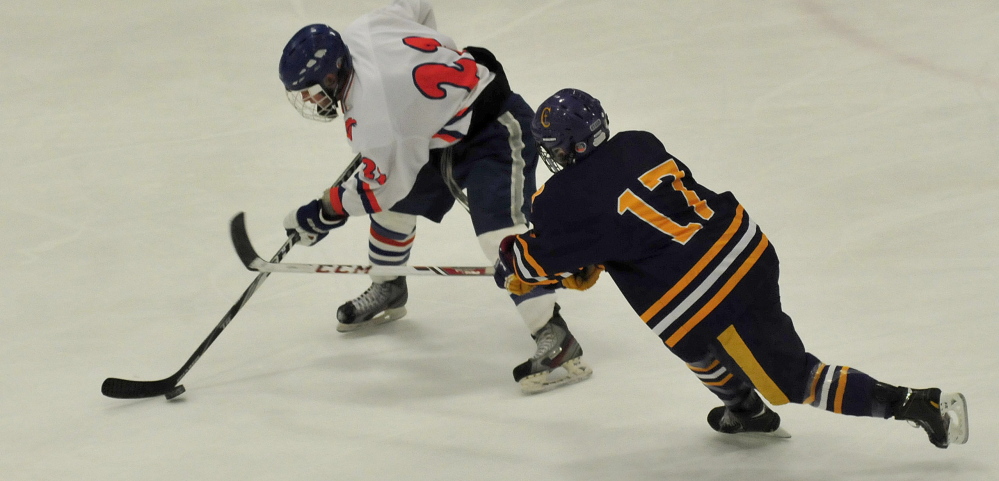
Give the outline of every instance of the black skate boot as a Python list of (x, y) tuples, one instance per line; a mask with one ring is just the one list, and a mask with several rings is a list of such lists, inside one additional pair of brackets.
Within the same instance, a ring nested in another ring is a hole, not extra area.
[[(895, 419), (908, 421), (915, 426), (924, 428), (931, 443), (940, 448), (946, 448), (951, 444), (965, 444), (968, 438), (967, 408), (964, 396), (959, 393), (950, 393), (942, 394), (940, 389), (936, 388), (922, 389), (913, 389), (902, 387), (896, 387), (896, 393), (900, 395), (892, 405)], [(886, 385), (880, 384), (876, 389), (884, 389)]]
[(515, 379), (521, 386), (522, 392), (529, 394), (544, 392), (560, 386), (579, 382), (592, 376), (592, 369), (581, 361), (582, 350), (559, 313), (560, 308), (556, 303), (552, 318), (536, 333), (532, 335), (537, 344), (537, 350), (530, 359), (514, 368), (513, 373)]
[(715, 431), (728, 434), (747, 433), (759, 433), (784, 438), (789, 438), (790, 434), (780, 427), (780, 416), (767, 406), (755, 391), (751, 391), (751, 397), (742, 403), (745, 407), (740, 406), (732, 408), (721, 406), (712, 409), (707, 416), (708, 423)]
[(337, 313), (338, 324), (337, 329), (341, 333), (355, 330), (364, 326), (376, 325), (396, 320), (404, 316), (407, 312), (404, 306), (408, 299), (408, 290), (405, 277), (400, 276), (394, 280), (382, 283), (373, 283), (363, 294), (339, 307)]

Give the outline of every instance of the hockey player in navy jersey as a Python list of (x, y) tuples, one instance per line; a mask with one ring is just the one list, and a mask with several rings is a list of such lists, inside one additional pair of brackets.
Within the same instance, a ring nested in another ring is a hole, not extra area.
[(555, 174), (534, 196), (531, 231), (503, 239), (496, 274), (497, 283), (518, 294), (553, 287), (588, 289), (605, 269), (642, 320), (724, 404), (709, 411), (707, 421), (712, 428), (723, 433), (759, 432), (785, 436), (778, 414), (765, 404), (800, 403), (840, 414), (908, 420), (921, 426), (938, 448), (965, 443), (968, 437), (966, 402), (960, 393), (942, 394), (939, 388), (913, 389), (885, 384), (856, 369), (825, 363), (806, 351), (788, 316), (781, 309), (778, 282), (778, 259), (774, 247), (731, 192), (717, 193), (697, 183), (688, 167), (669, 153), (653, 134), (636, 130), (610, 136), (605, 113), (596, 99), (579, 90), (562, 89), (539, 106), (531, 127), (543, 160)]
[[(533, 111), (521, 96), (512, 91), (501, 64), (488, 50), (478, 47), (459, 48), (453, 39), (437, 30), (433, 8), (426, 0), (398, 0), (362, 16), (338, 32), (326, 24), (313, 24), (300, 29), (285, 46), (278, 69), (290, 103), (306, 118), (328, 122), (342, 114), (348, 142), (362, 162), (351, 177), (290, 212), (283, 224), (289, 235), (297, 233), (303, 245), (313, 245), (353, 216), (370, 219), (369, 258), (373, 265), (394, 266), (407, 264), (415, 238), (417, 215), (439, 223), (458, 197), (469, 211), (476, 238), (491, 265), (496, 259), (499, 242), (506, 236), (527, 229), (531, 195), (536, 189), (537, 153), (529, 132)], [(593, 371), (582, 361), (580, 348), (553, 357), (542, 342), (554, 324), (565, 328), (553, 292), (536, 292), (511, 297), (530, 334), (539, 342), (533, 356), (513, 370), (523, 392), (534, 393), (588, 378)], [(351, 331), (395, 320), (406, 314), (408, 290), (405, 277), (372, 276), (369, 288), (337, 309), (338, 331)]]

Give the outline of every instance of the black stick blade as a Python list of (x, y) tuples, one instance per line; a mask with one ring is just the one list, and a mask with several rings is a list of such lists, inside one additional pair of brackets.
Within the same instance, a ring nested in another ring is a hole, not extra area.
[(183, 385), (178, 385), (173, 389), (169, 392), (165, 394), (166, 400), (171, 400), (183, 394), (186, 390)]
[(120, 399), (135, 399), (156, 397), (165, 395), (173, 390), (176, 386), (176, 379), (170, 378), (157, 381), (139, 381), (127, 380), (116, 378), (107, 378), (103, 383), (101, 389), (102, 394), (108, 397)]
[(245, 225), (245, 214), (241, 211), (231, 220), (230, 227), (231, 238), (235, 249), (241, 261), (247, 269), (255, 271), (252, 265), (257, 259), (261, 259), (253, 247), (248, 236)]

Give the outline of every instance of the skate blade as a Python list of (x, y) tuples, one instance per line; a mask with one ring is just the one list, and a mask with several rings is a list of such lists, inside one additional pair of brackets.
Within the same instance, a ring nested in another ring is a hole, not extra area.
[(771, 432), (769, 432), (743, 433), (747, 434), (765, 437), (777, 438), (782, 439), (787, 439), (791, 438), (791, 434), (786, 430), (782, 427), (778, 427), (777, 429)]
[(790, 433), (782, 427), (779, 427), (775, 430), (770, 432), (748, 431), (733, 433), (718, 433), (727, 436), (732, 436), (754, 438), (788, 439), (792, 437)]
[(356, 323), (339, 323), (337, 327), (337, 332), (349, 332), (357, 330), (361, 328), (378, 325), (394, 321), (403, 317), (407, 312), (406, 307), (400, 307), (398, 308), (388, 309), (368, 320)]
[(960, 393), (943, 393), (940, 397), (940, 410), (941, 414), (948, 422), (948, 445), (957, 444), (965, 444), (969, 436), (967, 408), (967, 403), (965, 397)]
[(591, 376), (593, 371), (589, 366), (582, 362), (581, 357), (577, 357), (564, 363), (560, 366), (550, 371), (542, 372), (527, 376), (520, 380), (521, 391), (525, 394), (536, 394), (549, 391), (559, 387), (580, 382), (587, 379)]

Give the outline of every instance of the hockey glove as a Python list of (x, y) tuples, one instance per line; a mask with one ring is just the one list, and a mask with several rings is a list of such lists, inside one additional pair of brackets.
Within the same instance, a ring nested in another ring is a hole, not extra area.
[(505, 289), (511, 293), (517, 295), (524, 295), (531, 291), (535, 286), (527, 283), (518, 278), (513, 267), (513, 258), (512, 245), (516, 236), (508, 236), (501, 241), (499, 252), (499, 257), (495, 265), (494, 280), (498, 287)]
[(288, 236), (298, 233), (300, 239), (298, 244), (310, 246), (320, 241), (332, 230), (346, 223), (347, 216), (328, 216), (323, 210), (321, 201), (317, 199), (290, 212), (284, 221), (284, 227)]
[(604, 270), (604, 265), (590, 265), (581, 269), (572, 275), (561, 280), (562, 286), (566, 288), (583, 291), (588, 289), (596, 283), (600, 275)]

